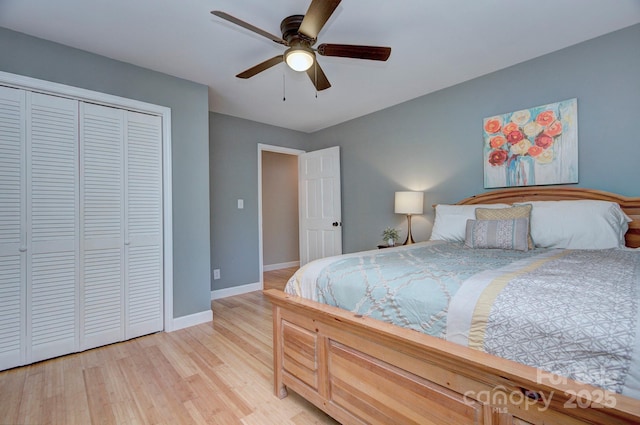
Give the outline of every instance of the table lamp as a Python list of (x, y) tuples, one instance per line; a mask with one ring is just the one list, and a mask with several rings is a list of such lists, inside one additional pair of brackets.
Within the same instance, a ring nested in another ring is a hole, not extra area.
[(395, 213), (407, 215), (408, 226), (407, 237), (403, 245), (413, 244), (414, 242), (411, 232), (411, 216), (414, 214), (423, 214), (424, 194), (423, 192), (406, 191), (395, 192)]

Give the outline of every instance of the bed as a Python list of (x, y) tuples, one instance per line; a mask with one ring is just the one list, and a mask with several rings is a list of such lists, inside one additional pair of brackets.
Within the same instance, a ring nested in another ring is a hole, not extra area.
[[(602, 279), (596, 273), (612, 274), (591, 257), (594, 251), (570, 249), (528, 249), (532, 241), (526, 240), (520, 248), (507, 253), (507, 259), (482, 258), (465, 262), (490, 264), (488, 271), (471, 270), (470, 274), (442, 281), (445, 289), (428, 295), (427, 299), (446, 298), (447, 314), (458, 311), (457, 319), (443, 320), (437, 311), (412, 323), (394, 308), (373, 308), (360, 298), (344, 309), (317, 302), (331, 300), (340, 305), (338, 284), (350, 272), (340, 268), (350, 262), (363, 262), (362, 258), (377, 258), (371, 253), (346, 255), (331, 273), (313, 263), (308, 268), (323, 269), (323, 278), (330, 283), (314, 295), (307, 292), (307, 298), (275, 290), (264, 291), (273, 305), (274, 337), (274, 389), (277, 397), (286, 397), (288, 389), (296, 392), (342, 423), (349, 424), (543, 424), (640, 424), (640, 384), (634, 376), (638, 361), (632, 359), (639, 345), (633, 328), (628, 332), (627, 365), (631, 378), (617, 377), (603, 366), (604, 373), (594, 380), (574, 371), (554, 368), (544, 356), (556, 348), (520, 350), (543, 363), (543, 369), (508, 359), (510, 352), (495, 355), (478, 349), (477, 334), (468, 328), (469, 315), (459, 294), (470, 288), (471, 294), (479, 284), (465, 285), (469, 276), (484, 278), (484, 282), (504, 281), (504, 275), (521, 275), (509, 269), (513, 263), (521, 270), (532, 270), (532, 264), (550, 263), (551, 274), (563, 271), (563, 263), (554, 263), (560, 256), (577, 265), (585, 281)], [(628, 248), (640, 248), (640, 198), (630, 198), (595, 190), (566, 187), (508, 189), (484, 193), (461, 201), (456, 205), (529, 204), (541, 201), (588, 200), (616, 203), (630, 220), (620, 237)], [(413, 254), (421, 250), (434, 250), (449, 259), (456, 251), (447, 240), (413, 246), (381, 250), (378, 255), (390, 257), (410, 257), (409, 262), (423, 262)], [(606, 309), (629, 319), (618, 306), (626, 306), (625, 297), (636, 297), (639, 288), (632, 281), (626, 285), (629, 292), (614, 296), (606, 291), (593, 296), (604, 305), (613, 301)], [(631, 249), (602, 249), (607, 255), (622, 254), (624, 269), (632, 269), (640, 253)], [(487, 326), (480, 338), (480, 346), (501, 332), (510, 336), (512, 331)], [(565, 315), (567, 322), (578, 319), (579, 309)], [(531, 214), (527, 222), (532, 237), (536, 218)], [(407, 323), (405, 327), (392, 324), (391, 316)], [(418, 329), (427, 322), (437, 336), (427, 334), (428, 329)], [(526, 318), (536, 313), (535, 309), (515, 316)], [(575, 365), (585, 356), (576, 350)], [(517, 340), (511, 344), (516, 349), (523, 344)], [(469, 249), (485, 255), (489, 250)], [(416, 295), (409, 287), (408, 300)], [(496, 278), (495, 270), (506, 272)], [(523, 294), (515, 292), (510, 296), (518, 298)], [(494, 319), (485, 316), (485, 325)], [(590, 269), (583, 264), (596, 264)], [(449, 334), (451, 341), (441, 338)], [(608, 316), (601, 323), (610, 323)], [(496, 347), (509, 345), (497, 342)], [(423, 307), (414, 305), (415, 312)]]

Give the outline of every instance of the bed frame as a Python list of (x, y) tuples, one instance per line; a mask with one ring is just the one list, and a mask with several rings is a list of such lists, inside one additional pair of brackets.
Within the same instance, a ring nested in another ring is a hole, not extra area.
[[(269, 290), (264, 292), (273, 305), (274, 341), (274, 391), (279, 398), (285, 397), (288, 389), (295, 391), (343, 424), (489, 424), (495, 425), (556, 424), (640, 424), (640, 401), (455, 344), (447, 341), (274, 290)], [(626, 237), (627, 247), (640, 247), (640, 198), (630, 198), (595, 190), (567, 187), (535, 187), (491, 191), (462, 200), (459, 204), (506, 203), (541, 200), (592, 199), (618, 202), (626, 213), (633, 219)]]

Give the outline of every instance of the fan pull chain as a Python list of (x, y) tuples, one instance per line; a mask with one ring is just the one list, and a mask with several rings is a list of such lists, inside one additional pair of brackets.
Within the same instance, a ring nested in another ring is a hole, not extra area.
[(285, 78), (285, 74), (283, 71), (283, 102), (286, 101), (286, 89)]
[(314, 74), (315, 81), (314, 85), (315, 91), (315, 96), (316, 100), (318, 98), (317, 81), (318, 73), (317, 64), (317, 60), (314, 60), (314, 70), (315, 70)]

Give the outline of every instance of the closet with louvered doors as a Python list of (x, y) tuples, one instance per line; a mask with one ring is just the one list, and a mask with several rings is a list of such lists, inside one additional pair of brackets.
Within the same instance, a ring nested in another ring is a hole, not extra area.
[(0, 370), (131, 338), (163, 329), (162, 169), (162, 138), (160, 117), (19, 89), (0, 86)]
[(161, 121), (160, 117), (82, 102), (80, 112), (80, 209), (81, 213), (80, 240), (80, 278), (82, 289), (80, 326), (81, 350), (162, 330), (162, 269), (162, 202)]

